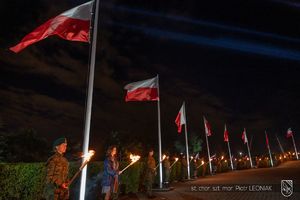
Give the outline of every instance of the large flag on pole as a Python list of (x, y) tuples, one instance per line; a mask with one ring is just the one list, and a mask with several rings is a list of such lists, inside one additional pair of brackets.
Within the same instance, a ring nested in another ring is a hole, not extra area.
[(253, 166), (252, 159), (250, 150), (247, 136), (245, 127), (242, 134), (242, 139), (245, 145), (246, 143), (247, 145), (248, 152), (250, 163), (251, 169)]
[(184, 103), (179, 111), (175, 120), (175, 122), (178, 128), (178, 133), (181, 133), (183, 123), (184, 124), (186, 124), (186, 119), (185, 108)]
[(68, 40), (74, 41), (89, 42), (89, 33), (93, 1), (88, 2), (66, 11), (55, 17), (47, 21), (43, 24), (38, 27), (28, 34), (15, 46), (10, 48), (10, 50), (16, 53), (20, 52), (22, 50), (28, 46), (32, 44), (42, 40), (48, 37), (53, 35), (57, 35), (62, 38)]
[(293, 136), (293, 132), (292, 132), (291, 128), (288, 128), (286, 136), (288, 138)]
[(227, 142), (229, 141), (228, 135), (228, 131), (225, 123), (224, 134), (224, 141)]
[(233, 165), (231, 151), (229, 141), (229, 136), (227, 135), (229, 135), (226, 124), (225, 123), (224, 132), (224, 141), (227, 142), (229, 155), (231, 166), (232, 171), (233, 169)]
[(207, 136), (211, 136), (212, 133), (210, 124), (209, 123), (206, 119), (204, 116), (204, 118), (205, 132)]
[[(126, 102), (131, 101), (157, 101), (158, 119), (158, 131), (159, 161), (163, 160), (162, 159), (162, 155), (161, 134), (161, 127), (160, 112), (160, 108), (159, 87), (159, 77), (158, 75), (154, 78), (145, 80), (131, 83), (127, 84), (124, 88), (127, 92), (125, 99)], [(159, 162), (159, 176), (160, 174), (159, 181), (159, 187), (162, 188), (163, 186), (163, 179), (162, 162)]]
[(294, 134), (291, 128), (290, 127), (287, 131), (287, 136), (286, 134), (287, 138), (291, 137), (292, 139), (295, 151), (297, 161), (299, 159), (298, 154), (298, 153), (295, 142), (294, 138)]
[(242, 139), (244, 143), (244, 144), (248, 143), (248, 141), (246, 133), (246, 129), (244, 128), (242, 135)]
[(158, 89), (158, 77), (155, 77), (153, 78), (141, 81), (130, 83), (125, 86), (124, 89), (127, 90), (127, 95), (126, 93), (125, 101), (157, 101), (159, 100)]

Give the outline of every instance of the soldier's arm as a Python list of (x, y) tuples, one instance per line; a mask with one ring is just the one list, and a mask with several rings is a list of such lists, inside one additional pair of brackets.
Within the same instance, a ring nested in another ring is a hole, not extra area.
[(47, 168), (47, 175), (49, 182), (54, 183), (57, 187), (61, 186), (63, 182), (60, 179), (59, 181), (58, 174), (59, 174), (57, 170), (59, 170), (58, 167), (59, 167), (58, 162), (58, 160), (54, 157), (52, 158), (48, 161)]

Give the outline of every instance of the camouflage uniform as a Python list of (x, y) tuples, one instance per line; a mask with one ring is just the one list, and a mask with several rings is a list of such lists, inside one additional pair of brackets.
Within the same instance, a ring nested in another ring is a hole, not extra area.
[(66, 158), (61, 154), (57, 152), (54, 155), (49, 158), (46, 164), (47, 168), (46, 185), (44, 189), (44, 198), (48, 200), (65, 200), (69, 199), (69, 190), (67, 189), (61, 188), (62, 184), (67, 182), (69, 168), (69, 164)]
[(170, 177), (170, 163), (169, 159), (165, 159), (163, 162), (164, 172), (164, 176), (165, 174), (164, 178), (164, 182), (166, 186), (168, 186)]
[(156, 165), (155, 160), (152, 156), (148, 156), (147, 162), (146, 165), (145, 183), (147, 194), (148, 196), (152, 196), (152, 186), (154, 181), (155, 175), (155, 169)]

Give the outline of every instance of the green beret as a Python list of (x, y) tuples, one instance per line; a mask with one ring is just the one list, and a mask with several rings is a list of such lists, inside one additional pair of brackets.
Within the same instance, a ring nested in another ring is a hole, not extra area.
[(62, 137), (63, 138), (59, 138), (55, 140), (53, 144), (53, 148), (54, 148), (59, 145), (64, 143), (68, 143), (67, 142), (66, 138)]

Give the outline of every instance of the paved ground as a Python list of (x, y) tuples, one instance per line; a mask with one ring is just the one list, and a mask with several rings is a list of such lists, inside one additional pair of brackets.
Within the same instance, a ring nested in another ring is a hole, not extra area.
[[(285, 199), (292, 200), (300, 200), (300, 161), (289, 161), (276, 168), (255, 169), (236, 171), (204, 177), (195, 180), (182, 183), (173, 183), (174, 190), (166, 192), (155, 192), (156, 198), (153, 200), (209, 200), (275, 200), (281, 200)], [(294, 190), (293, 194), (288, 199), (281, 194), (281, 180), (293, 180)], [(138, 199), (140, 200), (147, 199), (144, 194), (138, 194), (134, 196), (121, 197), (125, 200), (133, 199)]]

